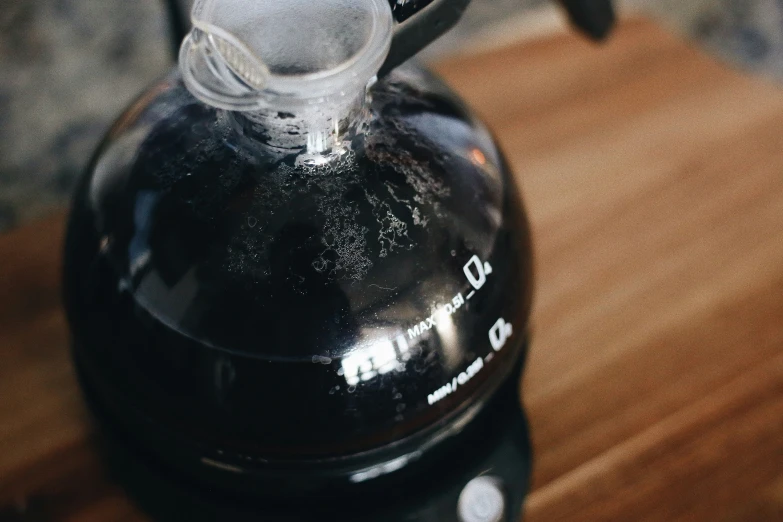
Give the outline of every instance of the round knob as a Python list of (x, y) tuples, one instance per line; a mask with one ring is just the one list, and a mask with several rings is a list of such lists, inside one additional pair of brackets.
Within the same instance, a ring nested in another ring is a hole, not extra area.
[(461, 492), (458, 502), (458, 515), (460, 522), (502, 522), (505, 512), (505, 501), (500, 480), (490, 476), (480, 476), (470, 481)]

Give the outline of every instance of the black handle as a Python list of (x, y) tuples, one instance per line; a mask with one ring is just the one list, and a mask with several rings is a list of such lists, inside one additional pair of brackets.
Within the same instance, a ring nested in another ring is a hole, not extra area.
[[(395, 26), (390, 52), (380, 70), (377, 76), (381, 77), (413, 56), (453, 27), (461, 17), (471, 0), (433, 0), (429, 2), (421, 0), (399, 4), (396, 0), (391, 0), (396, 19), (402, 21)], [(396, 8), (396, 4), (403, 6), (407, 4), (414, 6), (407, 9)]]
[(559, 0), (567, 12), (570, 20), (573, 25), (594, 40), (602, 40), (608, 35), (615, 23), (615, 14), (611, 0)]
[[(471, 0), (389, 0), (395, 19), (399, 22), (395, 27), (389, 55), (377, 75), (381, 77), (413, 56), (453, 27), (458, 22)], [(615, 23), (615, 14), (611, 0), (560, 0), (574, 26), (595, 40), (602, 40), (608, 35)]]

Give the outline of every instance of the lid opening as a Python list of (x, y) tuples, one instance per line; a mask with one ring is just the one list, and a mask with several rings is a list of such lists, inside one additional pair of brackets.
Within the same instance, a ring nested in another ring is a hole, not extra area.
[(186, 85), (196, 97), (211, 105), (231, 110), (248, 110), (279, 107), (324, 97), (353, 95), (364, 88), (377, 73), (389, 51), (393, 21), (390, 7), (385, 0), (232, 0), (197, 0), (192, 11), (193, 28), (183, 43), (180, 53), (180, 65)]

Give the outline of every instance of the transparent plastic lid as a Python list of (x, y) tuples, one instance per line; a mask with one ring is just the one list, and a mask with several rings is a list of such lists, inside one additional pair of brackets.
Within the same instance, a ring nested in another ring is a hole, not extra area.
[(348, 96), (362, 90), (377, 73), (388, 53), (392, 35), (393, 18), (387, 0), (197, 0), (192, 11), (193, 29), (184, 41), (180, 54), (180, 64), (185, 82), (193, 94), (210, 105), (233, 110), (249, 110), (279, 106), (283, 101), (310, 100), (321, 97)]

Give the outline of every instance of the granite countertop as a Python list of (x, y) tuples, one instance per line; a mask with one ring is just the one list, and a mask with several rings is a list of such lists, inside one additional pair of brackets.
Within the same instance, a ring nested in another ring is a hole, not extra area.
[[(117, 114), (143, 89), (172, 66), (174, 45), (162, 0), (17, 0), (5, 3), (0, 11), (0, 190), (0, 231), (67, 205), (72, 188), (101, 137)], [(750, 70), (783, 80), (783, 0), (622, 0), (619, 7), (622, 13), (646, 11), (702, 43), (706, 48)], [(424, 53), (425, 58), (436, 59), (450, 54), (476, 52), (567, 28), (562, 14), (552, 3), (544, 0), (474, 0), (461, 24)]]

